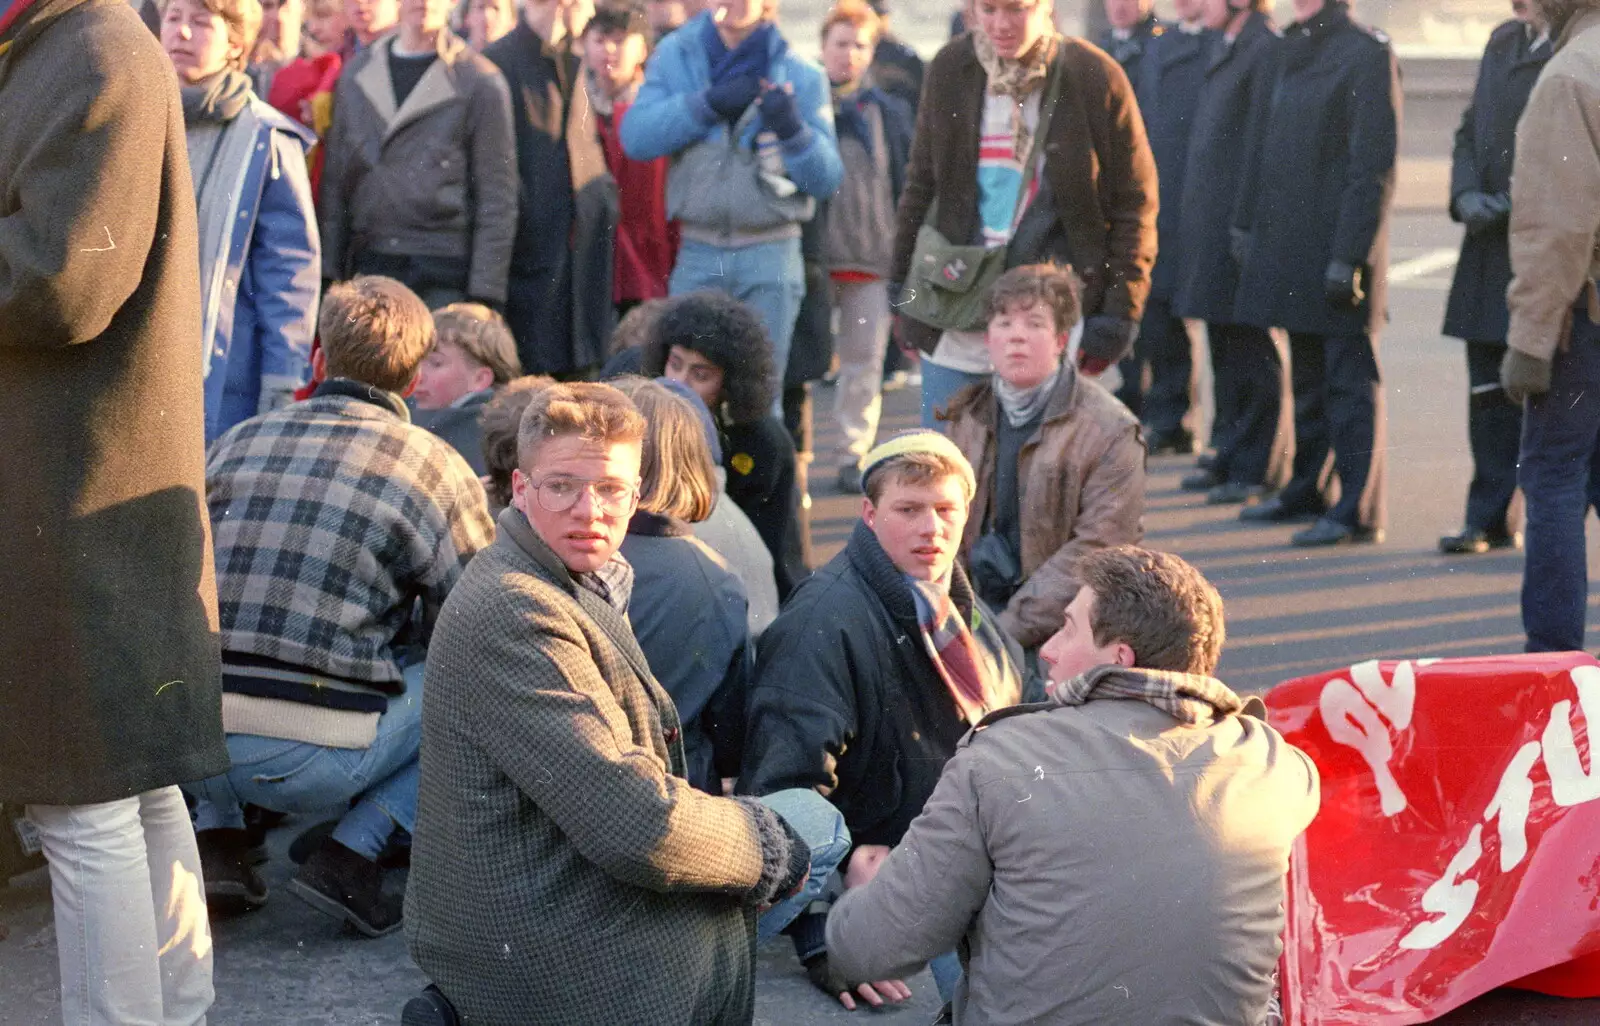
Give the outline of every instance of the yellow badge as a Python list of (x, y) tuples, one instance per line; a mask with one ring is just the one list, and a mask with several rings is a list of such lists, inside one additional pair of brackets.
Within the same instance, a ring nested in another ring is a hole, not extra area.
[(750, 474), (754, 467), (754, 462), (752, 457), (748, 454), (740, 452), (734, 455), (730, 461), (733, 469), (741, 475), (746, 476)]

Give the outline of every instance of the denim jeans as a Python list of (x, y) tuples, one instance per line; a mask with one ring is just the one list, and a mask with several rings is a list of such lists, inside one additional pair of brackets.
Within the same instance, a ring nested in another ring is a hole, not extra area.
[(1586, 311), (1576, 309), (1569, 344), (1554, 351), (1550, 392), (1527, 401), (1524, 415), (1518, 479), (1526, 501), (1525, 562), (1521, 604), (1528, 652), (1566, 651), (1583, 649), (1588, 592), (1585, 523), (1590, 506), (1600, 509), (1600, 355), (1600, 329), (1589, 321)]
[(168, 787), (125, 799), (84, 806), (27, 806), (26, 816), (37, 828), (49, 866), (60, 971), (63, 1021), (68, 1026), (203, 1026), (213, 1000), (212, 949), (196, 845), (187, 807), (178, 787)]
[(936, 364), (926, 356), (921, 360), (922, 378), (921, 401), (921, 427), (943, 431), (942, 423), (935, 416), (936, 410), (943, 409), (954, 395), (966, 386), (984, 381), (990, 375), (983, 373), (970, 373)]
[(779, 934), (815, 900), (821, 896), (834, 872), (838, 869), (851, 850), (851, 838), (842, 816), (830, 802), (811, 789), (789, 789), (762, 797), (761, 802), (780, 815), (809, 846), (811, 853), (810, 874), (800, 892), (775, 904), (761, 915), (758, 922), (758, 942), (764, 942)]
[(388, 710), (380, 717), (373, 746), (363, 750), (329, 748), (305, 743), (243, 734), (229, 734), (226, 740), (233, 765), (228, 773), (186, 787), (197, 798), (196, 829), (242, 828), (244, 802), (275, 811), (312, 814), (343, 813), (334, 838), (368, 859), (376, 859), (395, 823), (409, 832), (414, 829), (417, 800), (423, 665), (419, 663), (403, 670), (405, 691), (390, 699)]
[(759, 315), (772, 342), (776, 380), (775, 416), (782, 420), (782, 386), (796, 320), (805, 294), (805, 273), (799, 238), (732, 248), (726, 248), (686, 239), (682, 242), (668, 285), (672, 296), (703, 289), (720, 290), (750, 306)]

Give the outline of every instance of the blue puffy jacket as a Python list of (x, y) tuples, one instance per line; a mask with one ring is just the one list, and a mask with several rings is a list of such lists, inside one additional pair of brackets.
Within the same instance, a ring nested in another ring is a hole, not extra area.
[[(254, 97), (249, 106), (259, 123), (257, 143), (246, 171), (220, 295), (204, 299), (218, 306), (205, 321), (214, 325), (210, 363), (204, 386), (207, 444), (237, 423), (284, 402), (306, 380), (315, 328), (320, 287), (321, 249), (305, 155), (316, 139), (310, 131)], [(231, 311), (226, 309), (230, 295), (235, 297)]]
[[(710, 28), (711, 12), (701, 13), (661, 42), (647, 64), (645, 79), (636, 100), (625, 115), (619, 135), (628, 157), (644, 161), (678, 154), (695, 143), (724, 139), (729, 127), (715, 115), (703, 97), (711, 82), (709, 60), (702, 37)], [(833, 195), (844, 175), (834, 131), (832, 97), (821, 67), (793, 53), (781, 36), (773, 32), (769, 49), (770, 63), (767, 78), (774, 83), (792, 85), (796, 108), (806, 126), (780, 146), (788, 178), (804, 193), (820, 200)], [(743, 147), (754, 149), (760, 121), (748, 117), (739, 142)]]

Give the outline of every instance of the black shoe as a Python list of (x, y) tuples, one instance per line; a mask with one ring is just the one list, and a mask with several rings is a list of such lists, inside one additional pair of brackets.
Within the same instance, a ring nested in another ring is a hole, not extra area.
[(1198, 470), (1187, 475), (1180, 481), (1180, 490), (1192, 492), (1209, 492), (1224, 483), (1210, 470)]
[(259, 908), (267, 902), (269, 891), (255, 867), (264, 860), (247, 829), (224, 829), (199, 830), (196, 836), (208, 909), (213, 913), (224, 917)]
[(287, 818), (287, 814), (251, 804), (244, 804), (243, 809), (245, 821), (245, 829), (250, 836), (250, 841), (256, 848), (256, 864), (265, 863), (269, 857), (265, 842), (268, 831), (279, 825)]
[(1194, 439), (1191, 433), (1183, 428), (1170, 432), (1147, 431), (1147, 451), (1149, 456), (1178, 455), (1188, 455), (1195, 451)]
[(1219, 485), (1208, 492), (1206, 498), (1207, 505), (1229, 505), (1250, 504), (1262, 498), (1267, 490), (1261, 485), (1248, 485), (1232, 482), (1228, 482)]
[(1246, 522), (1290, 522), (1313, 519), (1321, 516), (1323, 511), (1320, 506), (1292, 505), (1285, 504), (1281, 496), (1273, 496), (1253, 505), (1249, 505), (1240, 511), (1239, 520)]
[(839, 467), (837, 474), (837, 487), (840, 494), (853, 495), (863, 494), (862, 479), (860, 467), (852, 464)]
[(1445, 554), (1482, 554), (1494, 549), (1520, 549), (1522, 545), (1522, 535), (1518, 532), (1511, 533), (1497, 532), (1493, 533), (1474, 528), (1465, 528), (1455, 535), (1441, 537), (1438, 544), (1439, 550)]
[(1196, 466), (1197, 470), (1212, 471), (1216, 469), (1217, 461), (1217, 455), (1214, 453), (1203, 453), (1196, 459)]
[(383, 869), (331, 838), (316, 850), (288, 884), (290, 891), (315, 908), (350, 925), (365, 936), (375, 938), (391, 933), (402, 925), (403, 900), (398, 897), (386, 895), (383, 890)]
[(332, 835), (339, 821), (334, 819), (317, 823), (304, 830), (292, 840), (287, 851), (289, 859), (297, 865), (303, 865)]
[(1291, 537), (1290, 544), (1296, 547), (1320, 547), (1350, 544), (1382, 543), (1383, 531), (1372, 528), (1352, 527), (1327, 517), (1322, 517), (1312, 526), (1296, 533)]
[(453, 1006), (436, 986), (430, 985), (420, 995), (409, 1000), (404, 1007), (401, 1020), (401, 1026), (461, 1026), (461, 1019)]

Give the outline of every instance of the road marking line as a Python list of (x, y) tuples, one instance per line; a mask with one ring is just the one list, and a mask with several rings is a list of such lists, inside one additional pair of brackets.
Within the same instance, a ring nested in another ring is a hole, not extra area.
[(1457, 264), (1458, 252), (1456, 248), (1440, 248), (1411, 259), (1392, 265), (1388, 272), (1388, 279), (1390, 283), (1404, 282), (1428, 276), (1438, 272), (1451, 269)]

